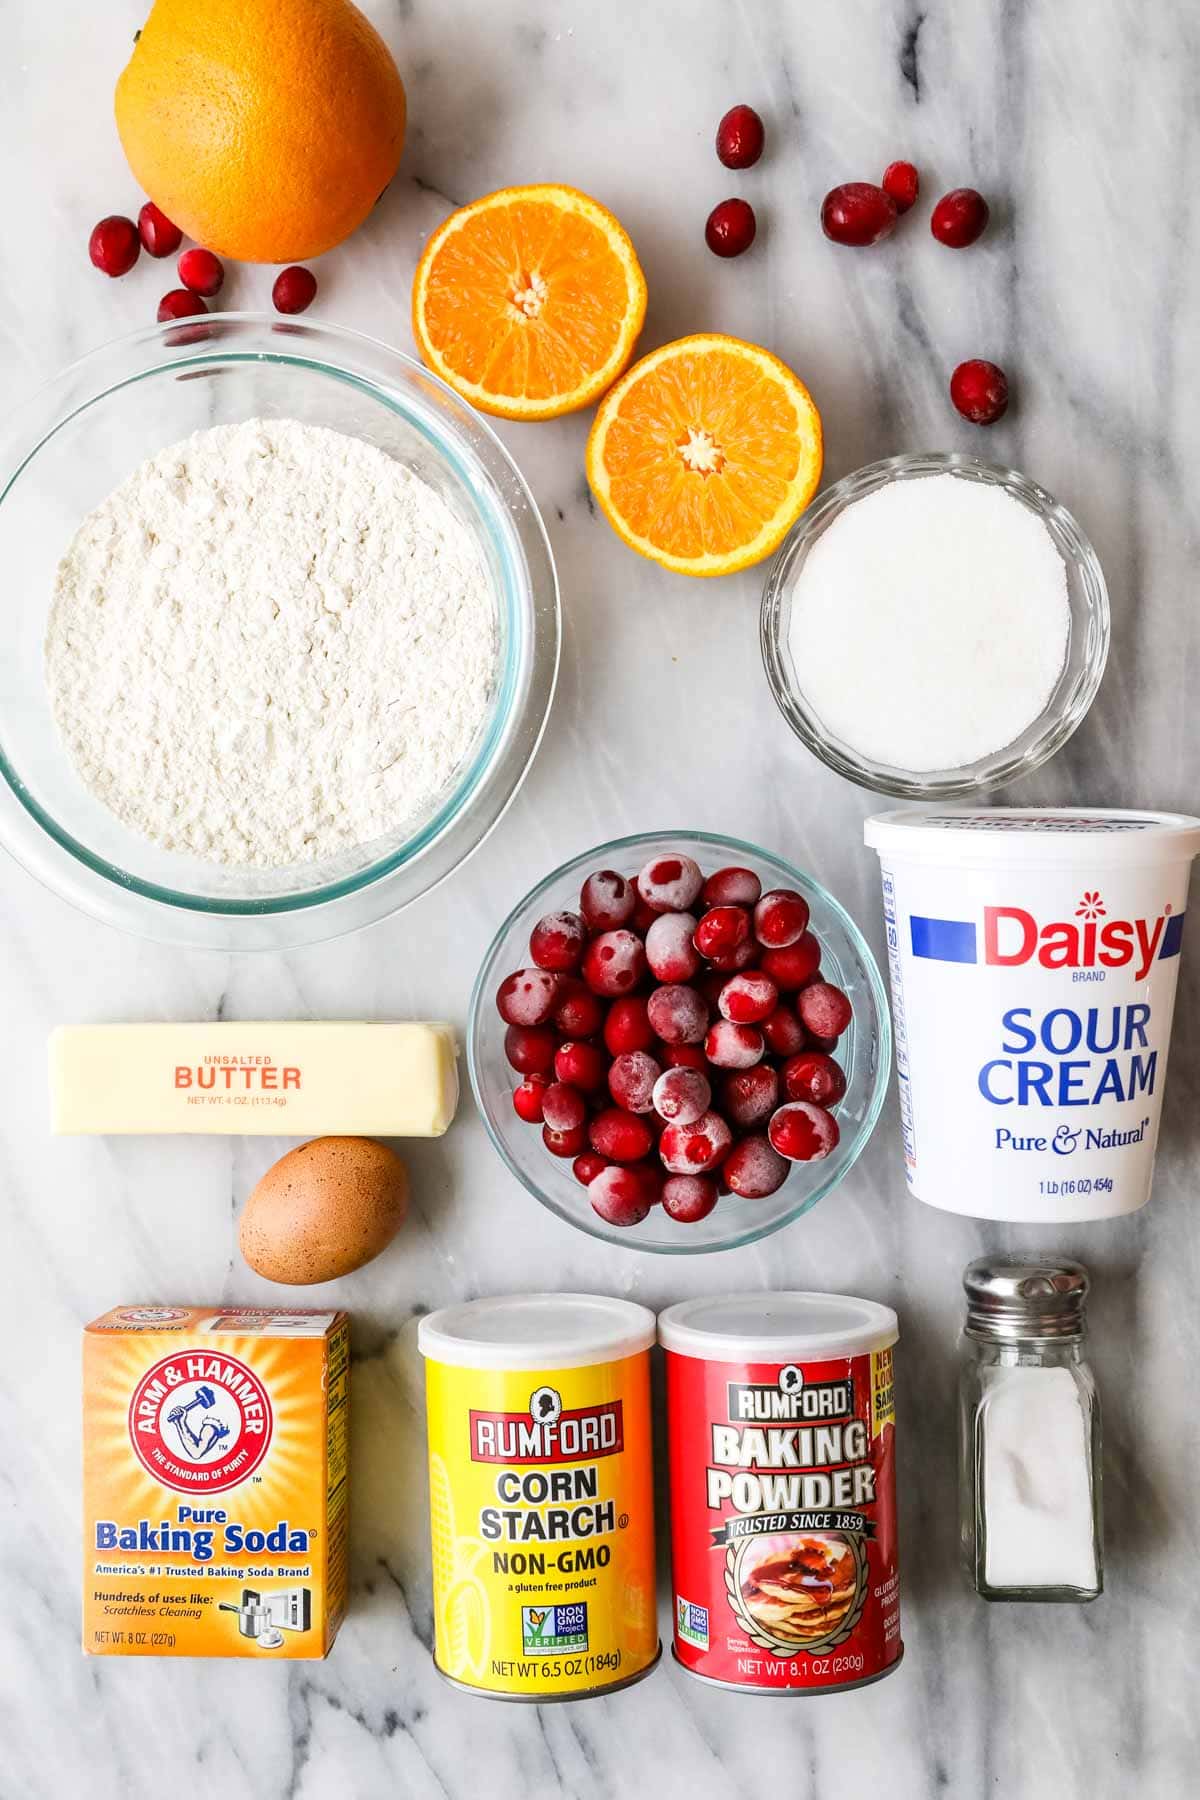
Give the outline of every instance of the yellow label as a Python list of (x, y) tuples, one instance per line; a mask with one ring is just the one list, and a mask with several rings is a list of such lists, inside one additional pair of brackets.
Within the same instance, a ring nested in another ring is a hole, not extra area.
[(871, 1353), (871, 1438), (880, 1436), (887, 1424), (895, 1425), (893, 1350), (888, 1348)]
[(478, 1370), (426, 1361), (436, 1658), (439, 1668), (453, 1679), (491, 1692), (531, 1696), (572, 1694), (629, 1680), (652, 1664), (658, 1653), (648, 1352), (584, 1368), (521, 1372)]

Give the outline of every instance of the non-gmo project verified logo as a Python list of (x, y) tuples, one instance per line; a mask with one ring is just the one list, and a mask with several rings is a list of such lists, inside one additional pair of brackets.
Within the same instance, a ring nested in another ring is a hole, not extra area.
[(523, 1650), (527, 1653), (560, 1653), (588, 1649), (587, 1602), (560, 1605), (528, 1606), (522, 1608)]
[(679, 1638), (691, 1645), (705, 1651), (709, 1649), (709, 1614), (707, 1608), (693, 1604), (677, 1596), (676, 1601), (677, 1614), (676, 1621), (677, 1634)]

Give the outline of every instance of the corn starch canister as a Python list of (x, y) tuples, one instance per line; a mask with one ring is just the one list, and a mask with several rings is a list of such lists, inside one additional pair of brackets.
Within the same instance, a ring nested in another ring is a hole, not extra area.
[(872, 1302), (836, 1296), (783, 1292), (697, 1300), (673, 1306), (659, 1317), (659, 1338), (666, 1351), (676, 1658), (690, 1673), (715, 1683), (765, 1693), (816, 1692), (863, 1685), (892, 1671), (901, 1656), (896, 1532), (892, 1363), (898, 1331), (895, 1312)]
[(504, 1699), (540, 1701), (576, 1698), (622, 1686), (648, 1672), (660, 1655), (656, 1616), (649, 1354), (655, 1335), (654, 1315), (639, 1305), (609, 1298), (569, 1294), (490, 1298), (444, 1309), (420, 1321), (419, 1346), (426, 1360), (436, 1665), (453, 1683)]

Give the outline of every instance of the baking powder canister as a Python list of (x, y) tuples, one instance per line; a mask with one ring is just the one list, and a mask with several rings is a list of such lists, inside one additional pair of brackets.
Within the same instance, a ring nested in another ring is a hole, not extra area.
[(538, 1701), (578, 1698), (624, 1685), (647, 1673), (660, 1654), (656, 1614), (649, 1354), (655, 1335), (655, 1315), (637, 1304), (598, 1296), (563, 1294), (484, 1299), (444, 1309), (420, 1321), (418, 1342), (426, 1361), (435, 1646), (437, 1668), (455, 1684), (504, 1699)]
[(666, 1351), (676, 1659), (692, 1674), (718, 1684), (765, 1693), (804, 1693), (858, 1686), (890, 1672), (901, 1658), (894, 1455), (893, 1347), (899, 1333), (895, 1312), (869, 1300), (785, 1291), (694, 1300), (671, 1307), (659, 1318), (659, 1338)]

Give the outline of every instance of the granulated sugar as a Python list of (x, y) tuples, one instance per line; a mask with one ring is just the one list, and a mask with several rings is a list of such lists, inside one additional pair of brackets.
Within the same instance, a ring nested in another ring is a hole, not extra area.
[(1062, 670), (1070, 631), (1066, 565), (1040, 519), (999, 487), (948, 474), (893, 482), (850, 505), (825, 531), (808, 554), (793, 589), (789, 645), (799, 687), (827, 730), (864, 757), (892, 768), (920, 773), (966, 765), (1013, 742), (1042, 713)]

